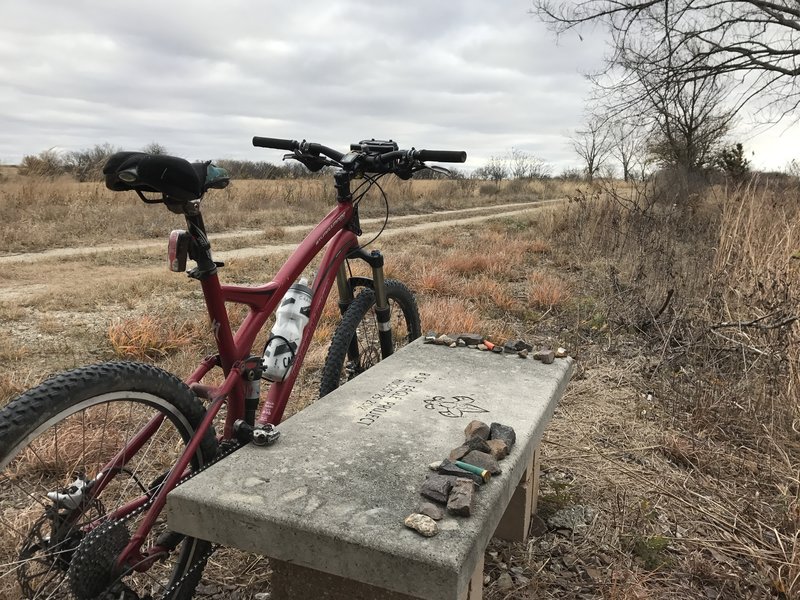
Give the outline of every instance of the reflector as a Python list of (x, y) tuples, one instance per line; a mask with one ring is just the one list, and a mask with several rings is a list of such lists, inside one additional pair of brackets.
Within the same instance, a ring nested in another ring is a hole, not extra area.
[(183, 230), (173, 230), (170, 234), (168, 248), (168, 266), (170, 271), (177, 272), (185, 272), (187, 259), (190, 237), (187, 231)]

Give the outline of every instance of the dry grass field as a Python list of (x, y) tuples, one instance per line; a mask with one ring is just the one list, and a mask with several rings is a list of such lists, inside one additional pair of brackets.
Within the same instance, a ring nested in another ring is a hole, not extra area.
[[(0, 227), (0, 254), (38, 251), (64, 247), (84, 246), (129, 240), (160, 239), (172, 228), (185, 226), (180, 216), (145, 208), (135, 194), (113, 193), (100, 182), (79, 183), (66, 177), (49, 180), (10, 175), (0, 177), (0, 214), (4, 215)], [(253, 180), (234, 181), (224, 190), (214, 192), (213, 199), (204, 204), (204, 213), (216, 232), (247, 230), (261, 230), (269, 234), (282, 226), (315, 223), (329, 211), (335, 200), (332, 178), (313, 179)], [(523, 186), (485, 184), (479, 187), (475, 180), (436, 181), (430, 180), (402, 181), (396, 178), (386, 178), (380, 182), (389, 197), (391, 214), (395, 216), (478, 206), (488, 206), (523, 200), (560, 197), (573, 186), (555, 182), (533, 181)], [(376, 188), (363, 202), (362, 217), (384, 217), (385, 207)], [(4, 167), (10, 173), (14, 168)]]
[[(491, 600), (537, 598), (800, 598), (800, 437), (797, 263), (800, 192), (795, 183), (758, 181), (739, 189), (712, 188), (689, 200), (669, 196), (669, 186), (617, 192), (610, 186), (577, 190), (550, 184), (481, 194), (456, 182), (419, 182), (387, 184), (393, 216), (568, 195), (571, 201), (524, 215), (498, 216), (485, 222), (385, 236), (377, 244), (387, 255), (387, 274), (404, 281), (417, 293), (424, 331), (475, 330), (501, 342), (512, 337), (569, 349), (580, 367), (547, 432), (543, 449), (540, 507), (544, 519), (566, 506), (589, 507), (593, 516), (583, 529), (541, 532), (526, 544), (491, 543), (486, 556), (485, 597)], [(0, 404), (53, 372), (90, 362), (120, 358), (142, 359), (183, 375), (212, 347), (198, 288), (186, 278), (163, 270), (163, 249), (146, 247), (4, 265), (0, 282)], [(109, 194), (97, 185), (8, 179), (0, 184), (0, 211), (12, 218), (0, 225), (4, 253), (159, 237), (181, 222), (158, 207), (144, 207), (132, 194)], [(208, 196), (206, 221), (211, 231), (263, 230), (268, 240), (295, 242), (288, 228), (323, 215), (325, 186), (320, 181), (246, 182)], [(202, 588), (208, 596), (249, 598), (268, 588), (269, 567), (262, 558), (224, 549), (213, 555)], [(333, 303), (324, 316), (290, 404), (290, 413), (313, 401), (328, 338), (336, 325)], [(230, 260), (221, 274), (226, 281), (254, 283), (280, 265), (286, 251)], [(251, 238), (226, 239), (226, 250), (253, 243)], [(381, 216), (383, 208), (376, 197), (367, 216)], [(15, 598), (2, 581), (0, 597)]]

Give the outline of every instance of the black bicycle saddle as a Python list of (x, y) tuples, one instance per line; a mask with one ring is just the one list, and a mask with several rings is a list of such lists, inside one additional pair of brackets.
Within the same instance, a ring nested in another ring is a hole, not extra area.
[(191, 163), (183, 158), (166, 155), (153, 155), (141, 152), (117, 152), (108, 159), (103, 169), (106, 185), (110, 190), (119, 191), (157, 192), (172, 200), (187, 201), (198, 199), (210, 188), (225, 188), (230, 180), (226, 171), (207, 162), (199, 162)]

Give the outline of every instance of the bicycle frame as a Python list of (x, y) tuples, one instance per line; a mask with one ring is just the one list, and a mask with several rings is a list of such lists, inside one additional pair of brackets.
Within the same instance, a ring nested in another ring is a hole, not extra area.
[[(248, 287), (221, 285), (216, 274), (209, 276), (201, 282), (210, 320), (219, 351), (219, 360), (227, 378), (219, 388), (202, 388), (202, 393), (212, 399), (221, 394), (228, 395), (228, 415), (225, 426), (225, 438), (232, 435), (233, 422), (244, 414), (244, 389), (239, 368), (233, 368), (249, 357), (256, 337), (289, 288), (327, 244), (331, 242), (320, 263), (317, 276), (312, 285), (312, 299), (308, 323), (300, 345), (297, 349), (292, 369), (285, 380), (271, 385), (258, 422), (275, 424), (279, 423), (311, 339), (337, 274), (348, 253), (358, 246), (355, 233), (346, 229), (355, 214), (352, 203), (340, 202), (306, 237), (278, 272), (272, 282), (262, 286)], [(226, 307), (227, 302), (249, 305), (249, 311), (234, 335), (231, 330)], [(208, 357), (185, 382), (195, 387), (217, 362), (215, 357)]]
[[(201, 278), (201, 284), (212, 328), (219, 352), (217, 356), (207, 356), (185, 381), (195, 392), (211, 401), (203, 420), (178, 461), (171, 470), (126, 548), (116, 562), (121, 569), (124, 564), (134, 564), (137, 571), (147, 569), (165, 549), (155, 546), (145, 556), (141, 556), (140, 547), (165, 504), (167, 495), (187, 473), (192, 457), (197, 453), (202, 434), (212, 423), (222, 406), (227, 403), (223, 439), (235, 438), (234, 422), (244, 418), (246, 383), (243, 376), (255, 339), (289, 288), (321, 251), (327, 247), (317, 270), (318, 274), (313, 283), (309, 319), (290, 372), (284, 381), (272, 383), (257, 423), (279, 423), (335, 279), (344, 276), (343, 266), (348, 254), (359, 246), (352, 224), (357, 221), (357, 211), (349, 197), (337, 205), (305, 238), (270, 282), (261, 286), (247, 287), (221, 284), (216, 271)], [(109, 474), (139, 449), (158, 428), (164, 416), (154, 418), (101, 472)], [(250, 309), (235, 333), (231, 329), (226, 303), (246, 304)], [(225, 375), (223, 383), (216, 388), (199, 383), (214, 366), (221, 366)], [(141, 501), (137, 500), (115, 511), (119, 517), (137, 508)], [(99, 493), (111, 478), (103, 476), (96, 484)], [(346, 282), (340, 281), (340, 295)]]

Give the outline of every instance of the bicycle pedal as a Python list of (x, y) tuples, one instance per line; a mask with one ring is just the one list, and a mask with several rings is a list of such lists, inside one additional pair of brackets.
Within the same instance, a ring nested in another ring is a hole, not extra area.
[(271, 424), (269, 424), (256, 426), (253, 431), (252, 438), (253, 444), (259, 446), (269, 446), (276, 442), (280, 436), (280, 432)]

